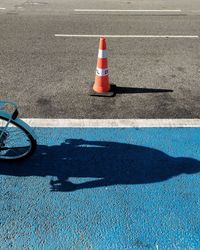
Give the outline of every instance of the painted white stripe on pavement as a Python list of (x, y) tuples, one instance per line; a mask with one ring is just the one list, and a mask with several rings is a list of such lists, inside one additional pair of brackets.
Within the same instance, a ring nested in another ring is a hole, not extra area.
[(199, 36), (197, 35), (86, 35), (66, 34), (55, 34), (55, 37), (91, 37), (92, 38), (97, 37), (101, 37), (116, 38), (193, 38), (199, 38)]
[(88, 128), (86, 127), (108, 128), (117, 127), (115, 128), (125, 127), (129, 128), (134, 127), (138, 128), (141, 127), (176, 127), (199, 127), (200, 129), (200, 119), (43, 119), (36, 118), (32, 119), (22, 119), (32, 127), (39, 127), (43, 128), (47, 127), (52, 128)]
[(107, 50), (103, 50), (99, 49), (98, 54), (98, 58), (107, 58)]
[(179, 9), (172, 10), (162, 9), (163, 10), (159, 9), (150, 10), (146, 9), (136, 9), (132, 10), (118, 9), (74, 9), (75, 12), (181, 12), (181, 10)]
[(1, 8), (0, 6), (0, 10), (5, 10), (7, 8)]

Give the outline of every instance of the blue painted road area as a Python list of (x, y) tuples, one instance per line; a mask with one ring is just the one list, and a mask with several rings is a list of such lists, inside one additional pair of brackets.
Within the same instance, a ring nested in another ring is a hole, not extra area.
[(200, 249), (200, 128), (68, 128), (37, 128), (36, 132), (39, 138), (37, 151), (31, 158), (19, 163), (0, 163), (0, 173), (1, 193), (0, 206), (1, 210), (0, 221), (0, 249), (77, 249), (119, 250), (144, 249), (167, 250), (176, 249), (185, 250)]

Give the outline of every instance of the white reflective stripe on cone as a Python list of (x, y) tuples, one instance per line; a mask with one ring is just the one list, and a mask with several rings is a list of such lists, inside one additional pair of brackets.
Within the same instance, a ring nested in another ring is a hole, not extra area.
[(99, 49), (98, 56), (98, 58), (107, 58), (107, 50), (103, 50)]
[(108, 68), (103, 69), (99, 68), (96, 68), (96, 75), (99, 76), (107, 76), (108, 74)]

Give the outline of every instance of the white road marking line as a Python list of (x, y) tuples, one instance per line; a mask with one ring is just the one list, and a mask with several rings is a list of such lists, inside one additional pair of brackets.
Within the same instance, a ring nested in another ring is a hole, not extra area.
[(5, 10), (7, 8), (1, 8), (0, 6), (0, 10)]
[(189, 38), (191, 39), (195, 38), (199, 38), (199, 36), (197, 35), (91, 35), (75, 34), (55, 34), (55, 37), (89, 37), (93, 38), (96, 37), (100, 37), (117, 38)]
[(75, 12), (183, 12), (179, 9), (172, 10), (162, 9), (164, 10), (159, 9), (155, 10), (157, 9), (152, 10), (142, 9), (127, 10), (123, 9), (74, 9)]
[(151, 127), (149, 128), (158, 127), (176, 127), (174, 128), (181, 127), (199, 127), (200, 129), (200, 119), (46, 119), (35, 118), (31, 119), (22, 119), (32, 127), (51, 128), (93, 128), (91, 127), (98, 128), (140, 128)]

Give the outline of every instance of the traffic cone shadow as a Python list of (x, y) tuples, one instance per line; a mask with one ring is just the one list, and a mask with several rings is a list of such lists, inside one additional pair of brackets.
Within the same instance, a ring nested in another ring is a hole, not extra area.
[(116, 94), (132, 94), (153, 93), (162, 93), (173, 92), (173, 90), (171, 89), (163, 89), (147, 88), (143, 88), (127, 87), (123, 87), (117, 86), (116, 89)]

